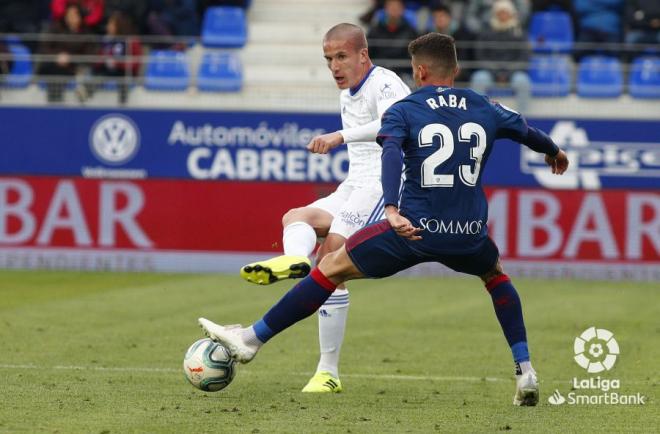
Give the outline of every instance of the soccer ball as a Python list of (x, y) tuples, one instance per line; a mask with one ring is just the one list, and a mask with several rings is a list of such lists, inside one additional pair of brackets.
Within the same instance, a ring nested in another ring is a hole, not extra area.
[(209, 392), (213, 392), (221, 390), (228, 386), (234, 378), (235, 372), (235, 360), (229, 356), (229, 352), (224, 346), (209, 339), (205, 338), (197, 341), (190, 346), (185, 355), (183, 363), (184, 372), (189, 382), (198, 389)]

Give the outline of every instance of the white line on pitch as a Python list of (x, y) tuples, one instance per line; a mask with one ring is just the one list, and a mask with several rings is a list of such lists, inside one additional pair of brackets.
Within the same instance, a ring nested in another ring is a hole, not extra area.
[(476, 382), (485, 381), (490, 382), (511, 381), (503, 378), (485, 377), (453, 376), (424, 376), (393, 374), (342, 374), (342, 377), (356, 378), (373, 379), (409, 380), (410, 381), (465, 381)]
[(91, 366), (75, 366), (71, 365), (69, 366), (63, 365), (45, 366), (41, 366), (25, 364), (0, 364), (0, 369), (28, 369), (51, 370), (64, 370), (97, 371), (137, 372), (179, 372), (179, 369), (169, 368), (159, 368), (137, 367), (113, 367)]
[[(87, 371), (137, 372), (179, 372), (179, 369), (169, 368), (127, 367), (80, 366), (72, 365), (63, 365), (41, 366), (26, 364), (0, 364), (0, 369), (66, 370)], [(344, 377), (352, 378), (375, 379), (400, 380), (405, 381), (469, 381), (473, 382), (484, 381), (492, 382), (503, 381), (509, 381), (504, 379), (488, 377), (482, 378), (478, 377), (456, 376), (424, 376), (393, 374), (343, 374)], [(301, 376), (305, 376), (309, 373), (290, 373), (290, 375)]]
[[(169, 368), (147, 367), (114, 367), (92, 366), (62, 365), (44, 366), (40, 366), (28, 364), (0, 364), (0, 369), (8, 369), (17, 370), (21, 369), (40, 370), (100, 371), (111, 372), (135, 372), (158, 373), (174, 373), (181, 372), (181, 369)], [(356, 373), (354, 374), (342, 374), (342, 377), (362, 379), (378, 379), (406, 381), (473, 382), (507, 382), (512, 381), (512, 378), (480, 377), (468, 376), (427, 376), (392, 374), (368, 374)], [(651, 385), (656, 384), (658, 380), (626, 380), (625, 384), (646, 384)], [(541, 383), (564, 384), (569, 383), (569, 380), (543, 380), (542, 378)], [(310, 373), (302, 373), (290, 373), (287, 375), (296, 376), (308, 376)], [(252, 372), (242, 370), (241, 375), (252, 374)]]

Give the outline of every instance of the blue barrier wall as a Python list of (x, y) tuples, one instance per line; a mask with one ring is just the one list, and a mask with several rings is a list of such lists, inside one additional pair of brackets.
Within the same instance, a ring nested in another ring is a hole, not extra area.
[[(345, 177), (348, 165), (345, 147), (338, 148), (329, 155), (312, 155), (304, 147), (313, 135), (338, 129), (341, 122), (338, 115), (290, 113), (128, 110), (110, 112), (96, 109), (48, 109), (0, 108), (2, 120), (2, 156), (0, 160), (0, 174), (80, 176), (91, 178), (169, 178), (254, 181), (337, 182)], [(492, 153), (483, 180), (485, 185), (528, 187), (605, 189), (610, 188), (658, 189), (660, 174), (660, 122), (646, 121), (578, 120), (533, 120), (529, 122), (550, 133), (553, 138), (571, 157), (572, 167), (565, 177), (550, 177), (541, 156), (505, 140), (496, 143), (497, 152)]]

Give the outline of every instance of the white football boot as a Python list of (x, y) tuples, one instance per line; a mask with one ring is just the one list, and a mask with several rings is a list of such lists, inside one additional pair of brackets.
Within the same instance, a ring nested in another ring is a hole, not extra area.
[(242, 337), (242, 325), (234, 325), (224, 326), (216, 324), (211, 321), (204, 318), (199, 318), (198, 322), (205, 334), (212, 340), (220, 343), (226, 347), (232, 358), (241, 363), (248, 363), (254, 358), (259, 348), (255, 346), (246, 345)]
[(516, 392), (512, 403), (517, 406), (536, 406), (539, 399), (539, 389), (537, 377), (535, 372), (532, 370), (524, 374), (516, 376)]

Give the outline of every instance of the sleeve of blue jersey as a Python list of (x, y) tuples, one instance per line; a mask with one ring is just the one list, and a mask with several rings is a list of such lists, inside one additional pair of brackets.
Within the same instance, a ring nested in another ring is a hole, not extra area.
[(498, 103), (492, 103), (497, 125), (497, 133), (496, 138), (507, 138), (519, 142), (523, 142), (527, 136), (528, 126), (524, 117), (517, 112), (509, 108)]
[(382, 147), (386, 138), (396, 138), (405, 139), (408, 135), (408, 125), (405, 117), (403, 113), (399, 108), (399, 104), (395, 103), (389, 108), (384, 113), (381, 120), (381, 127), (377, 136), (377, 141)]
[(559, 151), (558, 147), (549, 136), (542, 131), (528, 125), (524, 117), (515, 111), (508, 108), (498, 103), (493, 103), (492, 105), (497, 121), (497, 138), (507, 138), (518, 142), (537, 152), (555, 156)]
[(408, 125), (405, 118), (396, 105), (389, 108), (383, 116), (379, 133), (377, 139), (378, 143), (383, 147), (382, 157), (381, 179), (384, 201), (384, 206), (391, 205), (398, 206), (399, 191), (403, 166), (402, 146), (408, 134)]

